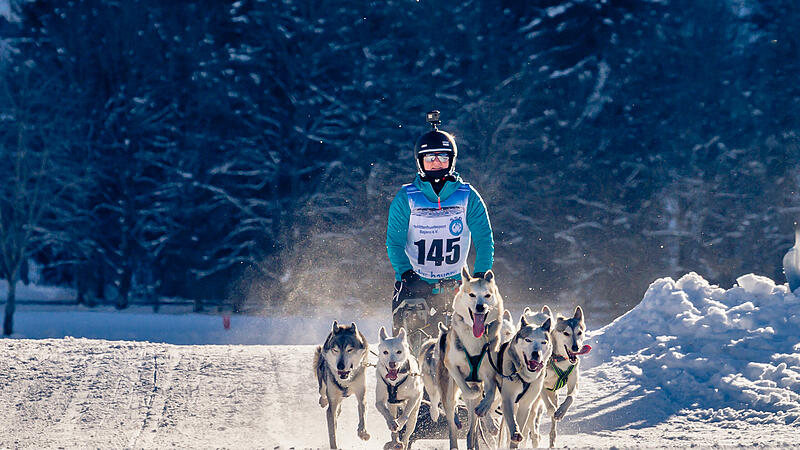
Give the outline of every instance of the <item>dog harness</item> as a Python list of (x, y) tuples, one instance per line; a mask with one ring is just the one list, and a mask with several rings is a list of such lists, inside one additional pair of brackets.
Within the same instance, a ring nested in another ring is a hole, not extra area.
[(392, 404), (396, 404), (403, 403), (403, 400), (398, 400), (397, 397), (398, 388), (410, 377), (408, 375), (399, 382), (394, 385), (390, 384), (386, 380), (382, 378), (382, 379), (386, 385), (388, 393), (389, 398), (388, 399), (388, 403)]
[(486, 355), (487, 351), (489, 347), (489, 343), (486, 343), (483, 347), (479, 355), (473, 356), (469, 354), (465, 348), (463, 348), (465, 354), (467, 358), (470, 368), (470, 372), (469, 376), (464, 381), (471, 382), (482, 382), (478, 376), (479, 369), (484, 355)]
[[(517, 377), (523, 385), (523, 389), (520, 393), (515, 400), (515, 403), (518, 403), (525, 394), (529, 388), (531, 383), (527, 382), (517, 375), (516, 371), (511, 374), (507, 376), (502, 373), (503, 362), (504, 358), (505, 350), (507, 348), (510, 341), (509, 341), (502, 344), (498, 353), (497, 367), (494, 367), (497, 373), (503, 378), (508, 379), (512, 381)], [(489, 358), (490, 362), (491, 364), (491, 358)]]
[(564, 370), (559, 369), (555, 362), (553, 358), (550, 359), (550, 365), (558, 377), (558, 378), (553, 388), (545, 388), (548, 390), (554, 392), (564, 387), (567, 383), (569, 377), (576, 365), (570, 365), (568, 369)]

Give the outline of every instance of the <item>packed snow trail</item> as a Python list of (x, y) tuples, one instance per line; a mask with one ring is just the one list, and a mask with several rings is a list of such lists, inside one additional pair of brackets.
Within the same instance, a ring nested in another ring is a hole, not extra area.
[[(326, 448), (327, 436), (324, 410), (317, 405), (316, 385), (310, 367), (314, 346), (194, 346), (73, 339), (36, 341), (5, 339), (0, 344), (5, 357), (0, 364), (0, 413), (5, 419), (0, 431), (0, 446), (24, 448), (83, 447), (112, 448), (275, 448)], [(631, 446), (798, 444), (798, 428), (779, 424), (752, 425), (738, 419), (728, 422), (697, 420), (704, 410), (684, 410), (669, 401), (662, 391), (641, 388), (621, 373), (598, 381), (590, 368), (582, 382), (581, 393), (566, 421), (560, 426), (559, 445), (604, 447)], [(374, 407), (374, 369), (369, 368), (367, 427), (373, 439), (364, 443), (356, 437), (357, 412), (353, 397), (344, 402), (338, 437), (343, 448), (377, 448), (389, 439), (388, 429)], [(415, 448), (441, 448), (447, 441), (421, 441)]]

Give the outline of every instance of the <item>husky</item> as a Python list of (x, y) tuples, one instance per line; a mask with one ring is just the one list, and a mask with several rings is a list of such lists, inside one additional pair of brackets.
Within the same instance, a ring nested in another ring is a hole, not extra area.
[[(450, 376), (445, 372), (439, 371), (445, 367), (439, 364), (445, 347), (447, 328), (441, 321), (438, 324), (439, 335), (426, 341), (421, 345), (419, 354), (420, 368), (424, 388), (428, 395), (429, 401), (429, 413), (430, 417), (433, 422), (438, 422), (441, 412), (439, 405), (441, 400), (440, 381), (440, 377), (445, 377)], [(460, 428), (460, 422), (457, 427)]]
[(520, 317), (520, 328), (510, 341), (502, 344), (497, 354), (496, 368), (502, 401), (503, 421), (507, 427), (511, 448), (517, 448), (523, 441), (532, 407), (539, 397), (545, 380), (545, 365), (550, 358), (553, 350), (552, 339), (550, 335), (551, 321), (549, 317), (541, 324), (529, 323), (525, 314)]
[[(525, 307), (521, 315), (524, 316), (529, 324), (534, 324), (540, 327), (547, 319), (551, 319), (551, 325), (554, 320), (552, 312), (550, 308), (546, 305), (544, 305), (540, 312), (534, 313), (529, 307)], [(517, 326), (517, 331), (520, 327), (521, 324)]]
[[(557, 422), (564, 418), (577, 393), (579, 377), (579, 360), (578, 356), (589, 352), (591, 347), (583, 344), (586, 329), (583, 311), (581, 307), (577, 306), (572, 318), (567, 318), (558, 314), (550, 334), (553, 346), (553, 352), (546, 368), (544, 387), (541, 391), (539, 398), (540, 403), (536, 405), (535, 422), (531, 428), (531, 437), (533, 441), (533, 446), (538, 446), (539, 436), (539, 427), (544, 408), (551, 418), (550, 439), (549, 446), (554, 447), (557, 434)], [(566, 397), (562, 403), (558, 406), (558, 390), (567, 386)]]
[(448, 421), (450, 449), (457, 449), (457, 439), (456, 402), (459, 390), (467, 406), (468, 418), (467, 448), (477, 448), (479, 435), (478, 418), (482, 418), (481, 422), (490, 434), (496, 435), (499, 430), (487, 412), (494, 410), (497, 386), (494, 369), (488, 364), (483, 364), (490, 354), (496, 354), (501, 340), (500, 330), (502, 326), (503, 301), (498, 291), (493, 272), (489, 271), (481, 278), (472, 278), (464, 267), (461, 274), (462, 283), (454, 298), (452, 306), (453, 314), (451, 326), (444, 338), (445, 343), (441, 360), (449, 375), (439, 379), (445, 413)]
[(319, 405), (326, 409), (330, 449), (338, 448), (336, 437), (337, 422), (341, 409), (341, 401), (352, 394), (357, 397), (359, 420), (357, 430), (358, 436), (365, 441), (370, 438), (365, 426), (365, 416), (366, 406), (365, 395), (366, 387), (365, 368), (367, 364), (368, 344), (363, 334), (359, 332), (355, 323), (348, 326), (341, 326), (335, 320), (323, 346), (318, 346), (315, 353), (313, 363), (320, 393)]
[[(409, 440), (415, 429), (419, 410), (423, 395), (423, 388), (418, 361), (411, 353), (405, 329), (401, 327), (396, 337), (388, 336), (385, 327), (381, 327), (379, 334), (380, 338), (378, 360), (376, 375), (378, 379), (376, 386), (376, 408), (383, 415), (391, 432), (392, 441), (386, 443), (384, 449), (404, 450), (409, 448)], [(399, 439), (402, 431), (402, 441)]]
[(505, 343), (511, 340), (517, 331), (517, 327), (514, 323), (513, 318), (510, 311), (506, 309), (503, 314), (500, 334), (501, 336), (501, 344)]

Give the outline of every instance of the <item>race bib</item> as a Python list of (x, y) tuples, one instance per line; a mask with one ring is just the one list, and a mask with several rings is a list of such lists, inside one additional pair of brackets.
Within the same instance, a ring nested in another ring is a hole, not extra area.
[(422, 277), (430, 279), (442, 279), (458, 275), (466, 263), (471, 243), (471, 235), (466, 222), (466, 213), (470, 191), (469, 184), (464, 184), (445, 200), (440, 203), (429, 201), (422, 192), (412, 184), (404, 185), (409, 202), (410, 212), (407, 240), (405, 251), (414, 271)]

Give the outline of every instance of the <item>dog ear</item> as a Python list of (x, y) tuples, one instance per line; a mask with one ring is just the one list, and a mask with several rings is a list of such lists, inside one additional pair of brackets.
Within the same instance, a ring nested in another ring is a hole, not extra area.
[(547, 315), (552, 317), (552, 313), (548, 305), (543, 305), (541, 311), (543, 313), (547, 314)]
[(494, 275), (492, 271), (490, 270), (486, 272), (483, 277), (486, 281), (491, 283), (494, 279)]
[(520, 318), (520, 322), (521, 328), (529, 325), (529, 323), (525, 315), (523, 314)]
[(549, 317), (542, 325), (541, 327), (544, 331), (549, 332), (550, 332), (551, 328), (551, 320)]
[(582, 306), (577, 306), (575, 310), (574, 317), (576, 319), (580, 321), (584, 320), (583, 319), (583, 311), (581, 307)]
[(526, 306), (523, 311), (522, 314), (523, 315), (531, 315), (532, 313), (531, 309), (530, 308)]
[(446, 333), (448, 330), (446, 326), (445, 326), (443, 322), (439, 321), (438, 324), (438, 328), (440, 333)]
[(379, 331), (379, 335), (381, 340), (386, 340), (388, 336), (386, 330), (384, 326), (382, 326)]
[(335, 333), (337, 332), (339, 327), (338, 325), (338, 321), (336, 320), (334, 320), (332, 326), (332, 332)]
[(401, 327), (398, 332), (397, 337), (398, 337), (402, 340), (401, 341), (406, 339), (406, 331), (404, 327)]
[(509, 321), (513, 322), (513, 318), (511, 312), (507, 309), (505, 309), (503, 315), (503, 319)]
[(355, 322), (351, 322), (350, 328), (352, 329), (353, 334), (354, 334), (358, 335), (359, 333), (356, 325)]
[(471, 276), (469, 274), (467, 266), (466, 265), (462, 267), (461, 275), (462, 279), (462, 284), (466, 284), (471, 280)]

